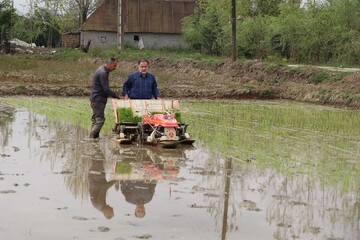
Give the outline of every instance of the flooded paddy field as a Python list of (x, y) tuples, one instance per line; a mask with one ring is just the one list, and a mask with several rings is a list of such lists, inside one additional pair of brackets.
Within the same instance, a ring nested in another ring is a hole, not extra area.
[(308, 239), (345, 240), (360, 239), (360, 112), (356, 111), (284, 102), (246, 101), (182, 101), (183, 119), (189, 125), (188, 130), (197, 140), (193, 146), (164, 149), (148, 146), (126, 145), (119, 147), (112, 142), (109, 136), (114, 123), (110, 105), (107, 114), (107, 119), (99, 140), (88, 139), (91, 112), (87, 98), (37, 98), (13, 97), (0, 99), (0, 204), (2, 211), (0, 218), (0, 235), (2, 239), (167, 239)]

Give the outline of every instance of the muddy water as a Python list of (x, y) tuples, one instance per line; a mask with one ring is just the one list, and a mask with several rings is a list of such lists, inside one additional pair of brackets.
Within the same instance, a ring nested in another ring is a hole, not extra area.
[[(225, 140), (214, 134), (219, 140), (207, 139), (210, 131), (200, 128), (210, 118), (202, 118), (198, 126), (196, 122), (191, 126), (199, 140), (194, 146), (168, 150), (134, 145), (118, 147), (109, 138), (103, 137), (96, 141), (87, 140), (88, 131), (72, 124), (55, 122), (43, 116), (25, 110), (1, 107), (0, 115), (0, 207), (0, 235), (2, 239), (189, 239), (360, 239), (360, 182), (358, 177), (360, 144), (357, 137), (336, 133), (336, 139), (329, 139), (328, 135), (316, 134), (310, 143), (319, 142), (319, 144), (306, 144), (302, 140), (297, 148), (290, 141), (284, 149), (278, 139), (290, 135), (287, 139), (307, 139), (308, 130), (296, 136), (282, 131), (272, 138), (257, 125), (258, 133), (249, 126), (245, 128), (255, 137), (250, 143), (253, 147), (253, 156), (245, 145), (239, 146), (242, 140), (230, 135), (239, 129), (227, 127), (215, 132), (227, 136)], [(266, 147), (272, 142), (283, 155)], [(314, 164), (300, 160), (313, 155)], [(331, 170), (326, 167), (313, 169), (315, 165), (332, 165)], [(332, 143), (330, 148), (324, 148), (321, 142)], [(316, 161), (324, 155), (329, 162)], [(215, 118), (208, 121), (216, 125), (219, 119)], [(234, 144), (223, 144), (229, 137)], [(271, 141), (260, 141), (259, 135)], [(250, 136), (243, 135), (248, 142)], [(188, 116), (188, 122), (193, 118)]]

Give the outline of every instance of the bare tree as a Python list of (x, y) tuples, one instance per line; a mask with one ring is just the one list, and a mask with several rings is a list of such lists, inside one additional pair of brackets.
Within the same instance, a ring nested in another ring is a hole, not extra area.
[(78, 9), (79, 13), (79, 17), (80, 25), (82, 25), (86, 20), (89, 14), (91, 14), (98, 6), (102, 4), (105, 0), (73, 0), (75, 3)]

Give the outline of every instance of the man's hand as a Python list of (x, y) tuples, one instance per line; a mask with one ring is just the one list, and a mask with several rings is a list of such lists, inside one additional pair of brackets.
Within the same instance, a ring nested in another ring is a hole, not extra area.
[(128, 95), (127, 93), (124, 97), (124, 99), (129, 99)]

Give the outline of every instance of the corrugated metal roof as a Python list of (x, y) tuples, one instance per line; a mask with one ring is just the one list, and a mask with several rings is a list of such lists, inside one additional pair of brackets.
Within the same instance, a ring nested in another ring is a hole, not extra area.
[[(181, 21), (184, 17), (192, 14), (195, 6), (195, 0), (123, 0), (124, 22), (124, 32), (138, 32), (161, 33), (181, 33)], [(81, 28), (82, 31), (106, 31), (117, 32), (118, 26), (118, 0), (106, 0), (86, 21)]]

